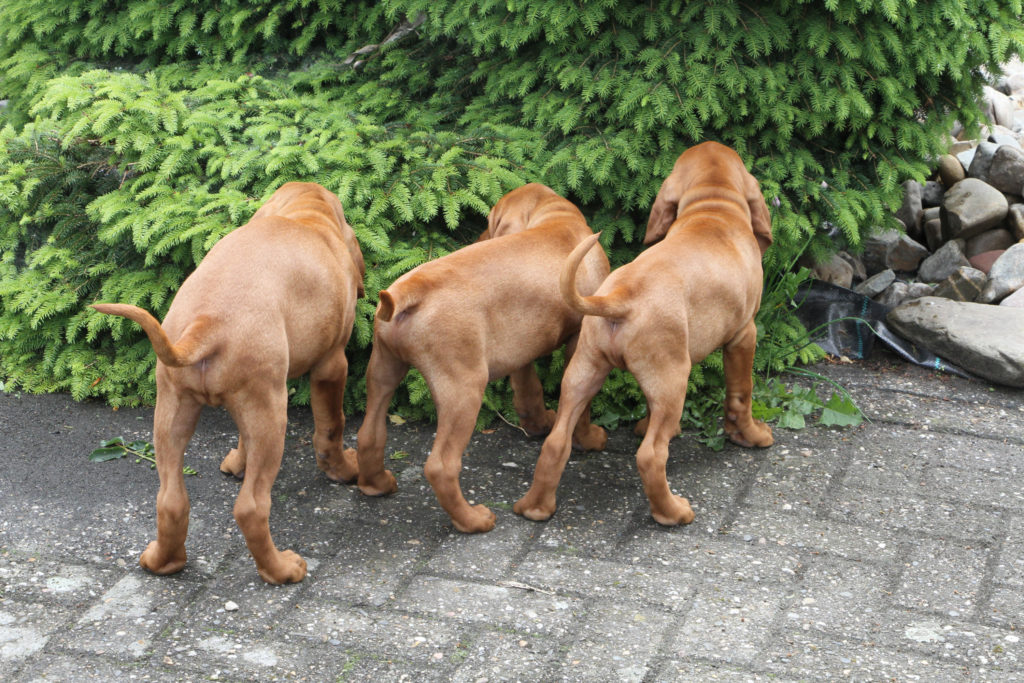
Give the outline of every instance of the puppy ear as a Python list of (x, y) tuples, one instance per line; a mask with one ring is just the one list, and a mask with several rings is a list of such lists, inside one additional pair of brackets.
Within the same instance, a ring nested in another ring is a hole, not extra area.
[(773, 241), (771, 229), (771, 218), (770, 213), (760, 188), (759, 182), (753, 176), (749, 176), (747, 191), (747, 199), (750, 212), (753, 232), (759, 246), (762, 257)]
[(364, 259), (358, 241), (352, 228), (345, 218), (341, 202), (335, 194), (324, 188), (324, 192), (328, 202), (332, 207), (339, 225), (339, 229), (354, 264), (358, 270), (359, 276), (357, 286), (357, 297), (362, 298), (365, 294), (364, 282), (366, 269)]
[(503, 235), (522, 231), (525, 227), (529, 211), (524, 209), (524, 199), (521, 191), (513, 190), (501, 198), (492, 209), (488, 216), (488, 227), (480, 236), (477, 241), (481, 241), (494, 238)]
[(677, 189), (671, 173), (663, 182), (652, 206), (643, 243), (646, 246), (662, 240), (677, 217), (679, 197)]

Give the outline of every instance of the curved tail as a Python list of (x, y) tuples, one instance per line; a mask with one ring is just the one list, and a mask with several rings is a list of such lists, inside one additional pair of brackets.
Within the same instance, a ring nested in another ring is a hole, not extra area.
[(569, 306), (582, 314), (614, 318), (624, 318), (629, 310), (628, 302), (624, 300), (620, 290), (616, 290), (605, 296), (581, 296), (576, 288), (575, 282), (578, 269), (586, 255), (598, 240), (600, 232), (588, 237), (579, 243), (569, 255), (562, 269), (560, 280), (560, 288), (563, 298)]
[(149, 339), (159, 360), (168, 366), (175, 367), (189, 366), (201, 360), (208, 350), (202, 340), (203, 332), (207, 325), (207, 318), (201, 316), (188, 326), (181, 338), (176, 344), (172, 344), (158, 320), (144, 309), (129, 304), (92, 304), (92, 308), (102, 313), (124, 317), (139, 324)]

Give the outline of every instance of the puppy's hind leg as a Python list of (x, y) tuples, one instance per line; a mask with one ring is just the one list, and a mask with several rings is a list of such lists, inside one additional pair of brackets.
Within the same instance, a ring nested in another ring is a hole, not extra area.
[(424, 473), (441, 505), (449, 515), (456, 529), (464, 533), (480, 533), (490, 531), (495, 525), (495, 514), (484, 505), (470, 505), (462, 494), (459, 481), (463, 454), (470, 440), (481, 405), (488, 377), (485, 367), (476, 372), (466, 371), (457, 377), (451, 377), (437, 373), (424, 373), (431, 390), (438, 413), (437, 431), (433, 447), (424, 467)]
[(290, 583), (302, 580), (306, 573), (306, 562), (292, 550), (279, 551), (273, 542), (269, 528), (269, 518), (271, 503), (271, 489), (279, 470), (283, 453), (287, 420), (287, 390), (282, 376), (279, 387), (267, 392), (249, 392), (234, 397), (228, 407), (239, 428), (242, 439), (246, 445), (247, 468), (245, 477), (234, 507), (234, 516), (257, 566), (261, 578), (272, 584)]
[(386, 421), (388, 408), (393, 394), (407, 372), (408, 365), (400, 359), (376, 336), (366, 374), (367, 395), (365, 416), (357, 436), (358, 486), (365, 495), (382, 496), (394, 492), (397, 487), (395, 479), (391, 472), (384, 468), (384, 451), (387, 435)]
[(771, 428), (763, 422), (754, 419), (751, 412), (752, 398), (752, 371), (756, 340), (756, 325), (752, 319), (723, 349), (723, 356), (726, 386), (724, 430), (731, 441), (745, 447), (767, 447), (774, 443)]
[(535, 469), (534, 477), (530, 488), (524, 496), (514, 504), (513, 511), (535, 521), (548, 520), (556, 511), (556, 490), (572, 449), (572, 429), (580, 420), (590, 401), (600, 389), (611, 367), (598, 352), (576, 354), (569, 363), (563, 377), (556, 422), (543, 444)]
[(555, 421), (555, 411), (545, 408), (542, 386), (532, 362), (510, 374), (510, 381), (513, 391), (513, 402), (522, 428), (531, 436), (547, 435)]
[(202, 406), (188, 395), (178, 392), (158, 371), (158, 396), (154, 419), (154, 434), (156, 465), (161, 485), (157, 497), (157, 539), (150, 543), (140, 558), (140, 565), (151, 572), (162, 575), (180, 571), (186, 564), (185, 542), (189, 521), (190, 505), (183, 474), (184, 451), (194, 431)]
[(230, 450), (221, 463), (219, 467), (221, 472), (243, 480), (246, 466), (246, 459), (244, 446), (240, 436), (236, 448)]
[(667, 482), (666, 469), (669, 441), (678, 432), (684, 404), (690, 368), (690, 362), (672, 363), (669, 359), (661, 358), (646, 367), (634, 370), (634, 374), (647, 399), (649, 411), (649, 418), (645, 435), (636, 453), (637, 466), (649, 503), (652, 516), (659, 524), (668, 525), (689, 524), (695, 517), (687, 499), (672, 493)]
[(345, 422), (343, 403), (348, 367), (343, 345), (320, 361), (311, 371), (311, 402), (315, 426), (313, 443), (318, 465), (331, 480), (347, 483), (354, 481), (358, 475), (356, 450), (344, 448), (343, 437)]

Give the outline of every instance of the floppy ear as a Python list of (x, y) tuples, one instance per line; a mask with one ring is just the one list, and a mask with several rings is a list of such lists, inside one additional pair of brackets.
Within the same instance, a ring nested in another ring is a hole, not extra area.
[(520, 232), (526, 227), (530, 211), (536, 203), (530, 195), (524, 195), (522, 188), (510, 192), (501, 198), (492, 209), (488, 216), (488, 227), (480, 236), (477, 241), (481, 241), (508, 234)]
[(677, 216), (679, 197), (677, 185), (671, 173), (663, 182), (652, 206), (643, 243), (645, 245), (653, 244), (663, 239)]
[(342, 204), (335, 194), (323, 188), (328, 202), (332, 207), (339, 225), (339, 230), (349, 252), (351, 258), (359, 273), (357, 297), (362, 298), (365, 294), (364, 282), (366, 269), (364, 259), (354, 231), (344, 216)]
[(766, 203), (761, 192), (759, 182), (751, 175), (748, 180), (747, 187), (747, 199), (750, 212), (753, 232), (759, 246), (762, 257), (773, 241), (771, 229), (771, 217)]

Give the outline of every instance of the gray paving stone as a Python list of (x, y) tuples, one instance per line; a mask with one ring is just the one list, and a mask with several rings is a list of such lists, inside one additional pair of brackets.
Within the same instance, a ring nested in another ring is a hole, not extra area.
[(16, 603), (10, 600), (1, 600), (0, 605), (0, 669), (9, 669), (19, 666), (44, 649), (53, 636), (63, 628), (72, 617), (70, 610), (59, 606), (30, 603)]
[(535, 552), (527, 556), (512, 577), (512, 581), (538, 589), (577, 596), (585, 600), (596, 599), (654, 605), (667, 610), (680, 610), (686, 608), (698, 578), (684, 560), (673, 566), (648, 566), (582, 558), (547, 552)]
[(497, 585), (485, 585), (428, 577), (417, 577), (399, 598), (404, 609), (412, 612), (460, 622), (499, 626), (523, 633), (540, 633), (561, 636), (568, 630), (584, 604), (579, 599), (566, 596), (543, 594), (527, 589)]
[(202, 675), (199, 671), (189, 672), (176, 671), (170, 667), (156, 667), (141, 663), (128, 663), (112, 662), (100, 657), (76, 656), (48, 656), (34, 667), (22, 671), (18, 680), (28, 683), (42, 683), (56, 681), (129, 681), (134, 680), (158, 683), (176, 683), (186, 680), (210, 679), (211, 672)]
[(449, 680), (459, 683), (554, 680), (549, 671), (553, 668), (555, 659), (564, 655), (557, 642), (549, 638), (497, 631), (478, 631), (463, 642), (459, 651), (462, 662)]
[(513, 561), (523, 550), (526, 544), (532, 540), (537, 531), (537, 526), (521, 519), (509, 519), (487, 534), (462, 534), (454, 532), (444, 539), (427, 566), (430, 571), (464, 578), (497, 580), (507, 574)]
[(146, 657), (152, 649), (154, 638), (158, 636), (197, 590), (195, 584), (177, 579), (165, 579), (148, 575), (139, 570), (126, 575), (89, 606), (74, 626), (58, 635), (57, 640), (65, 649), (93, 654), (105, 654), (130, 660)]
[(894, 594), (897, 603), (919, 611), (938, 612), (954, 617), (975, 612), (989, 551), (985, 549), (954, 542), (919, 540), (912, 546)]
[(731, 538), (749, 538), (753, 541), (771, 547), (788, 548), (790, 552), (809, 552), (822, 553), (855, 560), (870, 560), (885, 559), (892, 561), (899, 552), (898, 538), (893, 532), (875, 525), (865, 525), (825, 518), (810, 518), (758, 508), (742, 509), (733, 523), (724, 530)]
[(702, 587), (694, 599), (692, 608), (684, 617), (668, 650), (669, 657), (698, 657), (734, 664), (751, 664), (769, 639), (775, 623), (791, 599), (786, 593), (773, 586), (751, 585), (747, 586), (730, 586), (727, 590), (711, 586)]
[(596, 601), (589, 606), (587, 615), (574, 635), (574, 639), (560, 666), (553, 673), (554, 677), (569, 680), (598, 680), (605, 679), (637, 683), (644, 680), (650, 673), (653, 658), (661, 646), (663, 640), (673, 632), (674, 619), (672, 615), (640, 606)]
[(867, 639), (889, 618), (888, 607), (897, 570), (884, 565), (827, 558), (814, 558), (804, 571), (796, 595), (785, 616), (787, 627), (822, 631), (841, 637)]

